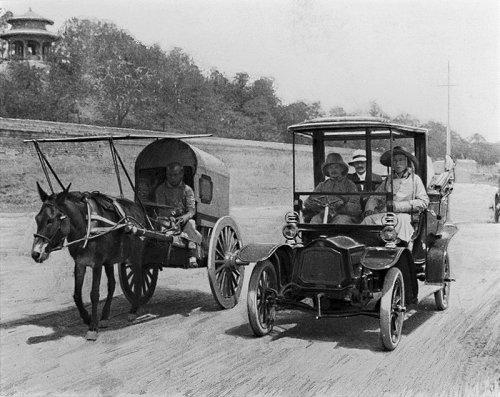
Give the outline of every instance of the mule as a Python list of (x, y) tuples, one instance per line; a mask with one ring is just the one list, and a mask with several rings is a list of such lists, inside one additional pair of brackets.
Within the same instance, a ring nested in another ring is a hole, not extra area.
[[(107, 326), (111, 305), (116, 283), (114, 273), (114, 263), (126, 263), (133, 266), (141, 266), (143, 246), (142, 240), (121, 230), (116, 230), (85, 242), (87, 231), (87, 204), (85, 198), (89, 196), (81, 192), (69, 191), (71, 184), (60, 193), (47, 194), (37, 182), (38, 192), (42, 202), (42, 206), (35, 218), (37, 226), (37, 231), (35, 235), (31, 252), (32, 257), (37, 263), (41, 263), (49, 257), (50, 253), (63, 247), (67, 239), (69, 252), (74, 261), (74, 302), (84, 323), (90, 326), (86, 335), (87, 340), (97, 340), (99, 323), (98, 314), (99, 293), (102, 270), (104, 268), (107, 278), (107, 297), (101, 313), (101, 328)], [(128, 219), (132, 219), (136, 224), (146, 225), (145, 215), (140, 206), (130, 200), (122, 199), (116, 199)], [(82, 303), (82, 288), (87, 267), (92, 268), (92, 286), (90, 296), (92, 308), (90, 316)], [(109, 206), (105, 206), (94, 200), (97, 214), (114, 222), (119, 222), (121, 217), (118, 212)], [(139, 302), (131, 307), (130, 312), (133, 316), (137, 311)]]

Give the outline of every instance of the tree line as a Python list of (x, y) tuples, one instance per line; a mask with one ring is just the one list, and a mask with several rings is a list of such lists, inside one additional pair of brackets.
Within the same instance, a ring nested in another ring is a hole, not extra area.
[[(58, 34), (62, 37), (55, 45), (45, 67), (25, 62), (8, 62), (0, 75), (0, 117), (37, 119), (156, 130), (160, 131), (177, 130), (192, 133), (210, 133), (216, 136), (245, 139), (290, 142), (287, 126), (315, 117), (357, 115), (347, 113), (341, 106), (324, 110), (319, 102), (309, 103), (302, 101), (284, 104), (276, 94), (273, 78), (263, 77), (251, 81), (247, 73), (240, 72), (230, 78), (216, 68), (205, 74), (180, 47), (165, 53), (158, 45), (146, 46), (128, 33), (109, 22), (72, 18), (65, 23)], [(499, 150), (478, 134), (467, 140), (452, 131), (452, 155), (457, 158), (471, 158), (483, 164), (492, 164), (499, 161)], [(444, 157), (446, 128), (439, 122), (422, 122), (408, 114), (389, 117), (374, 100), (367, 111), (370, 115), (388, 118), (399, 123), (417, 125), (429, 129), (430, 155), (435, 158)], [(7, 13), (0, 21), (0, 31), (5, 24)]]

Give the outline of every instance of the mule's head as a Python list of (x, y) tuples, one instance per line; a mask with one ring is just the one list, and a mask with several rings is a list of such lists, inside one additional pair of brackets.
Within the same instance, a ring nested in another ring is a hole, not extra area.
[(31, 254), (32, 257), (36, 262), (41, 263), (47, 259), (52, 251), (62, 248), (65, 239), (68, 235), (70, 230), (70, 220), (61, 208), (64, 204), (71, 184), (61, 193), (48, 195), (37, 182), (38, 191), (43, 204), (39, 212), (35, 218), (37, 225), (37, 230), (35, 234)]

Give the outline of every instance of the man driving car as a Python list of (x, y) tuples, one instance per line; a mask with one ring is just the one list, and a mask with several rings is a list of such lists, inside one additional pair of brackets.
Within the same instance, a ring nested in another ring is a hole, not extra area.
[[(305, 214), (311, 218), (309, 223), (324, 223), (349, 224), (359, 222), (361, 213), (360, 202), (358, 196), (344, 195), (310, 195), (304, 203)], [(339, 153), (329, 153), (322, 167), (323, 173), (327, 179), (319, 183), (313, 191), (318, 192), (332, 193), (334, 192), (341, 193), (357, 192), (356, 185), (351, 181), (347, 179), (348, 166), (343, 160)], [(328, 216), (325, 216), (326, 207), (328, 207)]]

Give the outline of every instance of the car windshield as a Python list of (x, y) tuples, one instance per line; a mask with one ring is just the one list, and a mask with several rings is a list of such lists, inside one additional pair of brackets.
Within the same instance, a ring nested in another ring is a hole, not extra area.
[[(294, 184), (295, 210), (299, 212), (304, 223), (322, 224), (362, 224), (367, 215), (374, 211), (381, 213), (388, 212), (387, 201), (392, 202), (390, 195), (393, 191), (390, 175), (393, 171), (390, 165), (390, 139), (370, 139), (369, 146), (362, 135), (351, 132), (340, 141), (338, 131), (336, 134), (325, 131), (321, 145), (295, 145), (294, 162)], [(415, 165), (407, 155), (396, 152), (394, 160), (399, 172), (399, 178), (416, 172)], [(397, 137), (393, 141), (392, 147), (404, 148), (404, 151), (414, 158), (414, 138)], [(380, 161), (384, 155), (385, 165)]]

